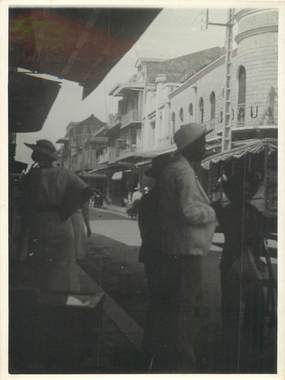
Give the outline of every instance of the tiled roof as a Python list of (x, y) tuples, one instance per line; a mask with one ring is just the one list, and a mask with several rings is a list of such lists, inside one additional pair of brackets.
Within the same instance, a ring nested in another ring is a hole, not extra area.
[(68, 129), (81, 126), (81, 127), (86, 126), (93, 127), (100, 128), (106, 124), (92, 114), (90, 116), (83, 120), (79, 122), (70, 122), (67, 127)]
[(148, 83), (154, 83), (157, 75), (162, 74), (166, 75), (167, 79), (167, 82), (183, 82), (198, 71), (224, 54), (224, 49), (220, 47), (212, 47), (214, 48), (207, 49), (172, 59), (161, 61), (148, 61), (150, 60), (143, 61), (146, 66), (147, 72), (147, 77)]
[(83, 125), (86, 126), (91, 126), (96, 125), (96, 126), (100, 125), (101, 126), (105, 125), (105, 123), (101, 121), (101, 120), (94, 116), (94, 114), (91, 114), (89, 117), (79, 122), (75, 123), (73, 123), (77, 126)]

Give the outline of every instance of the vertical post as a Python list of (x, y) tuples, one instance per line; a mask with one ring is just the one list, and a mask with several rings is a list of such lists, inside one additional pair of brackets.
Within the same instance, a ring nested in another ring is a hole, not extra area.
[(268, 174), (268, 161), (269, 157), (268, 150), (268, 146), (265, 146), (264, 153), (264, 215), (267, 216), (269, 211), (269, 207), (268, 206), (269, 202), (268, 195), (268, 187), (269, 183)]
[(112, 173), (111, 171), (107, 169), (106, 172), (106, 199), (108, 203), (111, 203), (111, 181)]
[(228, 11), (228, 15), (226, 29), (226, 36), (225, 47), (226, 51), (225, 62), (225, 79), (224, 94), (225, 98), (224, 109), (224, 118), (222, 144), (222, 151), (225, 151), (231, 149), (231, 114), (230, 110), (231, 102), (231, 85), (232, 63), (232, 54), (233, 36), (234, 14), (234, 9), (230, 8)]

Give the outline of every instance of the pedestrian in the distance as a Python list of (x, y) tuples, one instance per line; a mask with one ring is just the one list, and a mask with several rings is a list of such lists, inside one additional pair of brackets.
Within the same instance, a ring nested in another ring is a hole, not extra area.
[(132, 195), (132, 201), (130, 206), (127, 210), (128, 216), (132, 218), (132, 219), (136, 219), (138, 213), (138, 209), (140, 201), (143, 195), (139, 189), (138, 185), (137, 187), (134, 188), (134, 191)]
[[(75, 211), (71, 217), (74, 230), (75, 241), (76, 257), (77, 260), (82, 260), (86, 257), (87, 245), (87, 238), (91, 237), (92, 232), (90, 224), (89, 207), (89, 202), (85, 202), (81, 207)], [(83, 178), (82, 179), (83, 182)]]
[(25, 178), (23, 185), (23, 227), (21, 241), (21, 260), (23, 261), (29, 257), (29, 253), (33, 253), (34, 273), (34, 285), (42, 290), (71, 291), (79, 291), (80, 287), (76, 264), (75, 235), (71, 217), (76, 210), (82, 207), (84, 203), (88, 201), (92, 194), (90, 187), (71, 171), (53, 165), (58, 158), (54, 145), (49, 140), (38, 140), (36, 144), (25, 144), (34, 151), (31, 156), (35, 164)]
[(197, 371), (198, 362), (195, 351), (195, 341), (199, 328), (198, 314), (202, 283), (202, 257), (208, 253), (216, 226), (216, 215), (193, 169), (193, 165), (199, 165), (205, 154), (205, 137), (207, 133), (205, 127), (196, 123), (191, 123), (182, 126), (174, 135), (174, 140), (177, 146), (177, 150), (173, 159), (163, 170), (159, 180), (160, 196), (158, 205), (161, 230), (159, 243), (161, 251), (165, 256), (162, 269), (165, 280), (165, 293), (168, 297), (165, 301), (163, 317), (160, 324), (164, 327), (164, 344), (159, 357), (155, 358), (157, 370), (172, 372), (192, 372)]

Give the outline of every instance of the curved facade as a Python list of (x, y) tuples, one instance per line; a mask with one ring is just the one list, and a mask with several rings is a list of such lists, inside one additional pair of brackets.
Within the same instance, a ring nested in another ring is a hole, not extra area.
[[(236, 13), (236, 17), (238, 32), (235, 38), (237, 43), (237, 54), (234, 60), (233, 75), (233, 107), (237, 107), (236, 122), (236, 126), (240, 126), (277, 125), (278, 110), (277, 106), (278, 64), (278, 11), (274, 9), (242, 9)], [(241, 69), (244, 69), (246, 74), (245, 93), (245, 101), (241, 102), (239, 99), (240, 88), (239, 75)]]

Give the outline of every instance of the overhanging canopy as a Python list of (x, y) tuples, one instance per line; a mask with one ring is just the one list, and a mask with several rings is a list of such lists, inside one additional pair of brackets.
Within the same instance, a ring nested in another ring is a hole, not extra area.
[(62, 8), (53, 7), (47, 8), (29, 8), (11, 7), (9, 11), (9, 66), (26, 68), (34, 72), (49, 74), (82, 84), (84, 88), (83, 94), (84, 98), (93, 91), (111, 69), (134, 44), (161, 10), (154, 8), (73, 8), (68, 7)]
[(60, 88), (59, 82), (52, 81), (28, 75), (19, 72), (15, 72), (10, 76), (9, 85), (9, 132), (34, 132), (41, 129), (52, 106), (56, 98)]
[(239, 146), (228, 151), (223, 152), (209, 157), (202, 161), (202, 166), (204, 169), (209, 170), (211, 164), (216, 164), (220, 162), (225, 162), (234, 159), (238, 159), (248, 154), (258, 154), (265, 150), (267, 146), (269, 154), (274, 151), (277, 151), (278, 146), (277, 143), (277, 139), (266, 138), (264, 139), (256, 139), (245, 141), (243, 145)]

